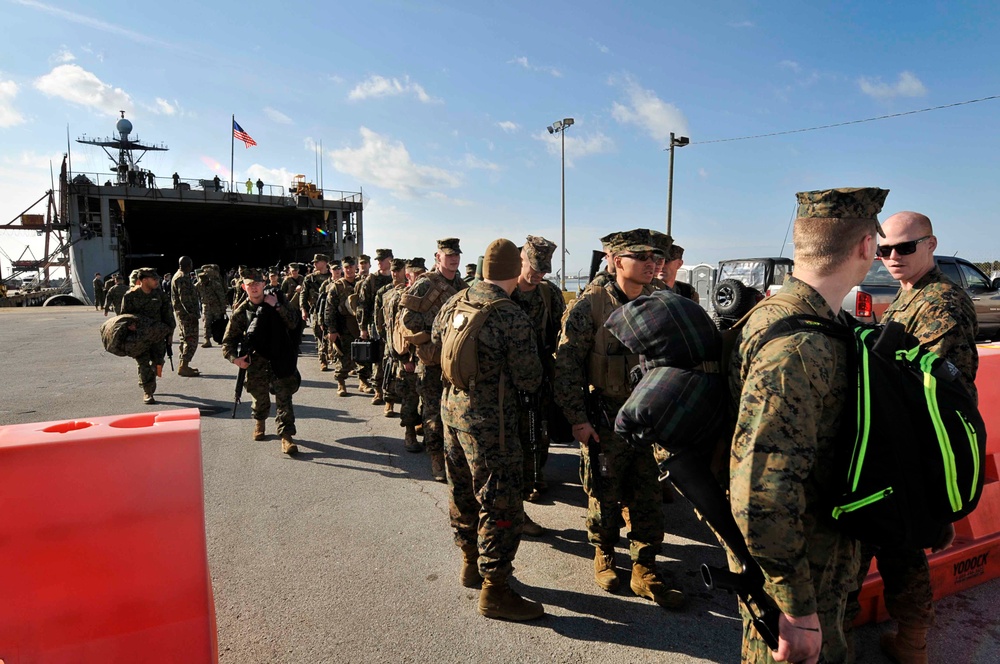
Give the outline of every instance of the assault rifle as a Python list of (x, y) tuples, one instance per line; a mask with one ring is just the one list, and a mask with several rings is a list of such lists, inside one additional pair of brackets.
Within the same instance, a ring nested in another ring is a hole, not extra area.
[(765, 592), (763, 572), (750, 553), (742, 534), (732, 514), (729, 502), (722, 488), (712, 473), (708, 460), (693, 450), (672, 455), (660, 464), (663, 479), (669, 478), (678, 491), (688, 499), (729, 550), (741, 569), (737, 572), (702, 564), (701, 571), (703, 582), (711, 589), (719, 589), (736, 594), (750, 617), (755, 629), (771, 650), (778, 650), (778, 622), (781, 612), (771, 597)]
[[(592, 437), (587, 443), (588, 459), (591, 470), (591, 478), (593, 493), (601, 495), (603, 486), (603, 479), (608, 473), (606, 457), (601, 448), (599, 441)], [(593, 392), (585, 397), (588, 420), (595, 431), (603, 424), (607, 429), (614, 430), (613, 422), (609, 418), (599, 393)]]
[(542, 452), (540, 442), (541, 436), (539, 410), (539, 394), (525, 391), (519, 391), (519, 395), (528, 417), (528, 440), (533, 456), (534, 477), (533, 481), (536, 486), (541, 480)]
[[(243, 337), (239, 344), (236, 356), (237, 358), (246, 356), (249, 363), (253, 348), (250, 339), (250, 328), (255, 326), (255, 324), (258, 319), (255, 315)], [(238, 406), (241, 402), (242, 395), (246, 379), (247, 369), (243, 368), (239, 368), (235, 388), (234, 404), (232, 418), (235, 419)]]
[(166, 342), (166, 354), (169, 360), (171, 371), (172, 373), (174, 370), (173, 358), (172, 343), (172, 331), (171, 334), (167, 337)]

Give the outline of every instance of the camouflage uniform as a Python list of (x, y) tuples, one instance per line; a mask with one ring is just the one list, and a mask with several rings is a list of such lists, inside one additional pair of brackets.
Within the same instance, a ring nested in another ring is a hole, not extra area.
[[(260, 421), (266, 420), (270, 413), (270, 393), (275, 395), (277, 432), (279, 436), (296, 434), (292, 395), (300, 388), (301, 376), (297, 370), (289, 376), (280, 379), (275, 376), (269, 360), (253, 352), (250, 358), (250, 364), (246, 371), (245, 389), (252, 395), (252, 414), (254, 419)], [(222, 343), (223, 356), (231, 362), (238, 357), (239, 346), (245, 335), (255, 312), (260, 306), (271, 306), (263, 303), (255, 305), (247, 299), (238, 305), (229, 321)], [(279, 304), (276, 309), (282, 320), (290, 331), (297, 329), (299, 319), (295, 310), (288, 306)]]
[[(518, 547), (524, 518), (522, 499), (522, 452), (517, 436), (518, 409), (517, 390), (535, 392), (541, 383), (542, 370), (530, 322), (516, 306), (499, 306), (488, 316), (478, 336), (479, 379), (470, 391), (459, 390), (446, 381), (440, 416), (446, 427), (446, 466), (451, 490), (450, 517), (457, 545), (464, 549), (478, 546), (478, 567), (483, 579), (504, 581), (513, 569), (512, 563)], [(484, 303), (508, 298), (503, 289), (481, 281), (470, 289), (469, 301)], [(452, 298), (442, 309), (434, 324), (430, 342), (440, 346), (444, 329), (449, 323), (458, 298)]]
[[(539, 466), (536, 473), (535, 463), (536, 455), (530, 446), (529, 418), (526, 409), (521, 412), (518, 431), (523, 447), (524, 465), (524, 489), (526, 497), (532, 493), (532, 489), (541, 489), (544, 485), (542, 469), (547, 459), (550, 441), (547, 433), (555, 406), (552, 395), (555, 365), (554, 356), (558, 343), (561, 321), (566, 308), (565, 301), (559, 288), (544, 278), (534, 290), (522, 291), (519, 286), (511, 293), (511, 298), (526, 313), (534, 331), (543, 371), (543, 383), (537, 394), (538, 414), (541, 430), (537, 441)], [(529, 236), (523, 250), (532, 269), (542, 273), (551, 271), (551, 256), (557, 245), (539, 237)]]
[[(300, 307), (303, 315), (307, 317), (313, 313), (313, 332), (317, 346), (317, 352), (321, 366), (325, 367), (328, 362), (329, 354), (328, 343), (322, 329), (322, 321), (316, 312), (320, 299), (320, 289), (330, 278), (330, 272), (321, 273), (318, 269), (303, 278), (302, 290), (300, 294)], [(316, 254), (313, 262), (320, 261), (329, 262), (328, 256), (321, 254)]]
[[(663, 520), (658, 470), (650, 448), (635, 449), (613, 431), (614, 416), (629, 396), (628, 370), (638, 362), (603, 325), (612, 311), (629, 301), (615, 281), (602, 287), (591, 285), (569, 306), (563, 318), (562, 332), (555, 358), (554, 398), (571, 424), (590, 422), (600, 438), (600, 450), (607, 462), (607, 477), (592, 467), (588, 445), (581, 444), (580, 474), (583, 486), (588, 496), (587, 538), (595, 547), (605, 550), (613, 548), (620, 536), (622, 507), (629, 507), (630, 524), (630, 559), (648, 566), (653, 566), (663, 539)], [(588, 415), (586, 399), (600, 400), (603, 413), (594, 423)], [(593, 367), (604, 366), (603, 375), (592, 375)], [(595, 489), (595, 473), (600, 475), (600, 492)], [(647, 286), (641, 294), (654, 292)]]
[(179, 353), (181, 362), (187, 365), (193, 357), (198, 345), (199, 307), (198, 295), (190, 276), (179, 268), (173, 275), (170, 296), (175, 316), (180, 329)]
[[(450, 296), (469, 287), (457, 272), (451, 280), (447, 279), (436, 270), (425, 274), (407, 290), (401, 298), (398, 323), (403, 326), (420, 359), (417, 371), (419, 379), (418, 386), (422, 409), (424, 444), (428, 452), (437, 453), (443, 451), (443, 431), (440, 413), (443, 388), (439, 363), (440, 348), (433, 344), (430, 334), (436, 315)], [(459, 240), (454, 241), (456, 248)]]
[(221, 319), (225, 316), (227, 306), (226, 295), (226, 290), (222, 280), (218, 266), (214, 265), (204, 265), (195, 286), (202, 305), (205, 343), (210, 346), (212, 338), (212, 324)]
[(115, 284), (105, 292), (105, 300), (104, 311), (106, 315), (109, 310), (113, 310), (116, 316), (122, 313), (122, 300), (127, 289), (122, 280), (116, 279)]
[[(915, 336), (923, 347), (952, 362), (960, 372), (960, 380), (973, 397), (977, 398), (975, 379), (978, 368), (978, 354), (975, 342), (978, 326), (974, 305), (967, 293), (935, 267), (917, 281), (909, 291), (901, 289), (882, 317), (885, 324), (891, 321), (903, 324), (907, 332)], [(862, 543), (858, 588), (864, 583), (873, 557), (877, 558), (877, 566), (884, 583), (884, 599), (888, 613), (902, 625), (927, 629), (934, 624), (933, 596), (927, 557), (922, 549), (881, 548)], [(846, 618), (848, 624), (853, 621), (860, 609), (856, 599), (857, 593), (852, 593)]]
[(95, 276), (93, 283), (94, 295), (95, 309), (100, 310), (104, 305), (105, 293), (104, 282), (100, 276)]
[[(303, 285), (304, 278), (300, 273), (297, 277), (288, 276), (281, 282), (281, 288), (286, 300), (293, 309), (300, 310), (300, 297), (301, 293), (297, 288)], [(296, 268), (301, 270), (301, 267)]]
[[(338, 382), (346, 380), (351, 370), (355, 369), (356, 365), (351, 355), (351, 344), (361, 335), (358, 321), (350, 305), (351, 297), (354, 293), (357, 280), (351, 281), (344, 277), (329, 285), (326, 290), (326, 301), (323, 317), (323, 325), (327, 333), (336, 333), (340, 338), (334, 343), (338, 351), (334, 361), (336, 371), (335, 378)], [(371, 364), (359, 368), (359, 378), (367, 383), (371, 375)]]
[[(376, 304), (376, 297), (379, 291), (392, 284), (392, 275), (377, 272), (365, 278), (355, 290), (358, 295), (358, 303), (356, 311), (359, 328), (365, 331), (370, 335), (374, 335), (373, 339), (382, 340), (386, 339), (377, 330), (376, 320), (378, 313), (378, 308)], [(368, 375), (372, 376), (372, 380), (377, 395), (381, 394), (381, 385), (383, 380), (381, 363), (376, 363), (373, 368), (369, 369)], [(375, 259), (380, 261), (386, 258), (392, 258), (392, 251), (388, 249), (377, 249)]]
[[(416, 372), (407, 372), (404, 367), (404, 363), (419, 363), (412, 345), (405, 354), (399, 354), (393, 347), (391, 351), (399, 361), (397, 372), (396, 396), (400, 404), (400, 426), (406, 428), (415, 426), (421, 423), (418, 382), (419, 378)], [(400, 303), (402, 295), (408, 290), (407, 284), (394, 287), (383, 296), (383, 304), (387, 344), (392, 346), (394, 328), (399, 324)], [(424, 258), (415, 258), (407, 262), (407, 269), (424, 269)]]
[[(146, 353), (135, 358), (138, 368), (139, 383), (146, 395), (153, 395), (156, 389), (157, 367), (162, 367), (166, 351), (175, 323), (169, 299), (161, 288), (157, 287), (147, 294), (139, 286), (126, 292), (123, 297), (121, 313), (135, 315), (168, 325), (171, 331), (171, 335), (158, 341), (151, 343)], [(151, 268), (144, 268), (136, 271), (140, 274), (156, 274)]]

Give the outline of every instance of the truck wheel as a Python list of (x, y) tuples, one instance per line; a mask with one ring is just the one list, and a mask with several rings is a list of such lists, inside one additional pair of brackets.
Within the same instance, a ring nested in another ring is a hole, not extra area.
[(754, 305), (754, 299), (750, 290), (742, 283), (734, 279), (726, 279), (718, 283), (712, 294), (713, 306), (719, 317), (740, 317)]

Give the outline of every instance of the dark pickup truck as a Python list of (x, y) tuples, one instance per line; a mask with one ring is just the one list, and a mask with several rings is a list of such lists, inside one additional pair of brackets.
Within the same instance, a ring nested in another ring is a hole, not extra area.
[[(978, 268), (967, 260), (952, 256), (934, 256), (938, 266), (952, 281), (964, 288), (972, 299), (975, 306), (979, 325), (979, 339), (995, 339), (1000, 337), (1000, 279), (991, 280)], [(842, 304), (843, 309), (863, 322), (879, 322), (886, 309), (893, 300), (899, 288), (898, 282), (894, 280), (880, 259), (876, 258), (867, 276), (861, 285), (852, 289)]]

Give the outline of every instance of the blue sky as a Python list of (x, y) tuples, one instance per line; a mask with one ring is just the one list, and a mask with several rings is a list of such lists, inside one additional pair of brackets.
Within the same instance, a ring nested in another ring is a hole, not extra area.
[[(159, 175), (229, 178), (231, 114), (258, 143), (258, 147), (236, 146), (235, 177), (286, 185), (296, 172), (316, 178), (316, 145), (322, 140), (324, 188), (365, 192), (366, 250), (389, 245), (398, 255), (432, 255), (437, 237), (458, 236), (470, 261), (500, 235), (520, 243), (529, 232), (560, 240), (560, 142), (545, 127), (563, 116), (576, 119), (566, 134), (567, 274), (583, 271), (600, 235), (637, 226), (665, 229), (669, 132), (691, 137), (691, 145), (675, 150), (673, 234), (691, 263), (781, 252), (797, 191), (845, 186), (875, 186), (891, 189), (883, 216), (905, 208), (924, 212), (934, 220), (941, 251), (975, 260), (1000, 259), (996, 220), (1000, 99), (837, 128), (740, 141), (710, 142), (852, 121), (1000, 95), (1000, 8), (995, 3), (865, 2), (449, 2), (203, 3), (47, 2), (0, 0), (4, 40), (0, 48), (0, 224), (11, 220), (49, 188), (49, 162), (57, 169), (69, 135), (110, 136), (119, 109), (125, 109), (141, 140), (167, 144), (169, 152), (148, 154), (142, 163)], [(73, 143), (74, 171), (109, 171), (102, 151)], [(15, 259), (28, 242), (39, 256), (39, 239), (23, 232), (0, 231), (0, 247)], [(197, 262), (212, 262), (208, 243), (192, 252)]]

